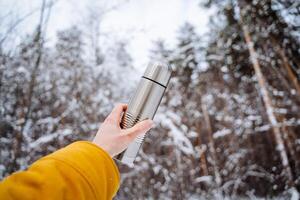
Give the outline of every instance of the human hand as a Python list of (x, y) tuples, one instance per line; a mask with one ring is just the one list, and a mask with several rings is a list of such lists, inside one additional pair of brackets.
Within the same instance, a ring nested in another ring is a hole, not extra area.
[(127, 148), (130, 143), (139, 135), (144, 134), (150, 129), (152, 128), (154, 124), (152, 120), (145, 120), (138, 123), (134, 126), (130, 128), (126, 129), (121, 129), (120, 125), (122, 113), (127, 109), (127, 104), (118, 104), (107, 117), (101, 125), (94, 139), (93, 138), (93, 143), (104, 149), (112, 157), (120, 153)]

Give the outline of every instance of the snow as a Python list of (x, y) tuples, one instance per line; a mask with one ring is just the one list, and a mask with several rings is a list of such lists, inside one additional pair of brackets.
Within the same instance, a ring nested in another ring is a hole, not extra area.
[(37, 148), (41, 145), (46, 143), (52, 141), (54, 138), (67, 136), (72, 134), (72, 130), (70, 129), (66, 129), (64, 130), (56, 133), (43, 136), (42, 136), (33, 142), (32, 142), (29, 144), (29, 148), (33, 149)]
[(223, 129), (218, 131), (214, 133), (213, 134), (213, 138), (215, 139), (226, 136), (227, 135), (232, 133), (233, 132), (229, 129)]
[(162, 114), (159, 114), (155, 116), (157, 120), (160, 121), (162, 126), (169, 129), (170, 130), (169, 133), (172, 137), (175, 145), (182, 151), (186, 154), (192, 154), (194, 153), (194, 149), (193, 146), (190, 141), (185, 135), (187, 133), (182, 132), (175, 124), (173, 120), (167, 116)]
[(252, 121), (261, 121), (261, 116), (259, 115), (249, 115), (247, 118)]
[(274, 111), (275, 113), (282, 114), (287, 114), (288, 110), (284, 108), (275, 108)]
[(224, 59), (224, 57), (220, 55), (210, 55), (206, 58), (209, 60), (213, 60), (220, 61)]
[(213, 177), (211, 176), (203, 176), (195, 178), (195, 182), (198, 183), (204, 182), (208, 183), (212, 183), (213, 181)]
[(191, 132), (187, 132), (189, 133), (187, 134), (189, 138), (195, 138), (199, 136), (199, 133), (198, 133), (194, 131), (189, 131)]
[(155, 165), (153, 168), (154, 174), (158, 174), (162, 168), (160, 165)]
[(299, 200), (300, 199), (300, 195), (296, 188), (292, 187), (293, 188), (289, 189), (290, 194), (291, 192), (291, 196), (290, 200)]
[[(210, 1), (216, 11), (209, 24), (211, 31), (203, 36), (198, 34), (204, 21), (201, 17), (194, 17), (197, 9), (198, 16), (210, 15), (208, 10), (201, 6), (200, 13), (198, 4), (203, 2), (174, 1), (168, 0), (164, 2), (157, 0), (150, 2), (136, 0), (123, 3), (113, 1), (121, 6), (104, 15), (111, 19), (93, 18), (86, 20), (85, 12), (68, 12), (64, 15), (79, 15), (80, 21), (63, 25), (58, 33), (47, 33), (43, 50), (42, 62), (38, 68), (35, 81), (32, 100), (28, 101), (28, 89), (37, 54), (32, 31), (22, 37), (28, 29), (35, 30), (37, 21), (28, 20), (23, 26), (17, 28), (8, 38), (7, 43), (21, 42), (11, 48), (4, 44), (0, 50), (0, 75), (1, 79), (0, 96), (0, 177), (6, 176), (14, 171), (27, 168), (34, 160), (74, 141), (91, 139), (97, 131), (98, 126), (117, 102), (128, 102), (146, 66), (146, 60), (164, 59), (173, 67), (174, 74), (154, 120), (157, 125), (146, 139), (132, 168), (119, 167), (122, 183), (116, 198), (125, 199), (291, 199), (299, 199), (299, 193), (284, 182), (288, 179), (285, 169), (289, 164), (293, 164), (292, 174), (299, 175), (297, 155), (300, 143), (298, 131), (300, 123), (297, 90), (285, 86), (281, 81), (285, 79), (291, 84), (276, 48), (268, 36), (270, 32), (276, 30), (276, 22), (253, 25), (249, 19), (261, 20), (256, 14), (265, 12), (266, 4), (262, 6), (260, 1), (243, 1), (248, 4), (253, 2), (263, 9), (251, 14), (244, 24), (248, 26), (252, 41), (247, 48), (239, 22), (229, 27), (226, 15), (231, 1)], [(297, 44), (290, 45), (289, 37), (284, 37), (282, 42), (294, 72), (299, 73), (295, 68), (295, 53)], [(152, 41), (159, 37), (166, 46), (148, 57), (148, 49), (152, 47)], [(96, 14), (106, 8), (97, 9), (98, 1), (90, 0), (73, 5), (80, 10), (85, 10), (82, 5), (88, 4)], [(3, 10), (2, 25), (10, 23), (7, 19), (12, 18), (12, 22), (19, 17), (8, 14), (5, 6), (0, 6)], [(61, 19), (61, 7), (53, 7), (49, 24), (50, 29), (53, 24), (52, 17)], [(212, 138), (208, 137), (208, 125), (203, 113), (203, 107), (207, 108), (210, 124), (213, 131)], [(13, 125), (13, 133), (7, 132), (1, 123), (3, 119)], [(290, 36), (288, 27), (275, 33)], [(260, 66), (262, 70), (259, 74), (252, 69), (253, 64)], [(253, 63), (249, 58), (248, 47), (255, 47), (254, 52), (251, 56)], [(189, 19), (195, 27), (185, 24), (183, 19)], [(133, 28), (141, 25), (142, 29), (127, 29), (129, 24)], [(238, 10), (237, 1), (233, 1), (234, 11)], [(233, 13), (236, 20), (241, 20), (239, 13)], [(174, 10), (183, 11), (174, 18)], [(299, 178), (295, 176), (294, 183), (298, 187)], [(58, 5), (68, 4), (66, 0), (61, 0)], [(271, 48), (267, 47), (270, 41), (275, 47)], [(283, 154), (288, 146), (288, 157)], [(0, 31), (1, 40), (6, 31)], [(260, 191), (266, 196), (256, 196)], [(97, 37), (97, 25), (101, 29)], [(266, 86), (261, 88), (262, 79)], [(275, 129), (280, 134), (273, 135)], [(31, 112), (26, 116), (29, 106)], [(92, 27), (84, 23), (93, 23)], [(186, 25), (178, 29), (181, 23)], [(28, 24), (26, 30), (21, 29)], [(70, 28), (74, 23), (76, 27)]]

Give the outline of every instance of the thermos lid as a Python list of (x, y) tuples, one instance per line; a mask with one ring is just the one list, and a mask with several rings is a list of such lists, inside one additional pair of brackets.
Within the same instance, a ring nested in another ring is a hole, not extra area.
[(150, 79), (166, 87), (167, 87), (169, 80), (170, 80), (172, 71), (170, 66), (168, 64), (161, 62), (153, 62), (149, 63), (143, 76), (144, 77), (148, 79)]

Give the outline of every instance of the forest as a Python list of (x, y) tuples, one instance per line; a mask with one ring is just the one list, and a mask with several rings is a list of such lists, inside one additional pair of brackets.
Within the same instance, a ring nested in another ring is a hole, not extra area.
[[(149, 56), (149, 60), (167, 62), (173, 69), (172, 77), (154, 120), (156, 127), (147, 135), (133, 169), (118, 163), (121, 175), (121, 185), (115, 200), (133, 199), (300, 199), (300, 183), (300, 0), (198, 0), (197, 5), (203, 9), (210, 9), (214, 11), (209, 20), (208, 33), (199, 34), (195, 25), (188, 22), (178, 27), (176, 42), (171, 48), (162, 38), (154, 41)], [(91, 140), (102, 122), (117, 102), (127, 102), (135, 89), (141, 75), (139, 70), (133, 68), (133, 58), (127, 48), (128, 41), (104, 37), (100, 29), (100, 23), (104, 12), (110, 12), (110, 8), (102, 8), (90, 9), (84, 24), (75, 24), (56, 33), (54, 44), (48, 44), (47, 27), (49, 18), (55, 14), (54, 6), (58, 1), (42, 0), (38, 9), (33, 11), (36, 15), (37, 24), (32, 24), (34, 30), (21, 36), (21, 25), (31, 13), (16, 18), (12, 13), (1, 13), (0, 20), (0, 175), (1, 179), (16, 171), (25, 169), (37, 159), (78, 140)], [(104, 38), (114, 42), (103, 49)], [(143, 69), (147, 66), (139, 66)]]

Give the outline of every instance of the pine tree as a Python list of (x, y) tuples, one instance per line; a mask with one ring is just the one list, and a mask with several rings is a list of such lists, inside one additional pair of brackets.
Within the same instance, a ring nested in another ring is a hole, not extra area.
[[(298, 173), (296, 170), (292, 172), (290, 154), (293, 159), (296, 154), (291, 139), (284, 138), (293, 136), (292, 131), (280, 126), (288, 120), (284, 115), (279, 113), (279, 107), (289, 110), (292, 118), (299, 116), (291, 110), (287, 101), (292, 101), (294, 106), (298, 98), (294, 96), (290, 86), (298, 87), (295, 81), (295, 70), (296, 63), (293, 58), (288, 57), (289, 54), (296, 58), (298, 55), (296, 46), (299, 46), (291, 33), (292, 29), (278, 14), (274, 9), (276, 2), (267, 1), (227, 1), (223, 2), (215, 1), (208, 1), (208, 5), (218, 5), (219, 13), (221, 13), (226, 20), (223, 26), (217, 28), (217, 35), (212, 38), (207, 52), (207, 56), (210, 67), (217, 67), (225, 72), (223, 76), (225, 84), (229, 84), (231, 92), (239, 91), (241, 97), (246, 99), (245, 105), (252, 107), (254, 101), (261, 106), (253, 108), (263, 121), (259, 120), (254, 126), (247, 128), (247, 133), (256, 132), (266, 119), (271, 125), (274, 137), (268, 136), (281, 148), (277, 151), (283, 167), (283, 177), (287, 178), (290, 186), (293, 181), (292, 173)], [(249, 145), (249, 150), (253, 152), (259, 146), (249, 141), (249, 137), (246, 133), (242, 140), (239, 140), (240, 145)], [(271, 166), (263, 163), (267, 160), (271, 160), (267, 156), (260, 158), (250, 153), (255, 159), (249, 163), (256, 162), (267, 169)], [(240, 110), (242, 115), (236, 115), (239, 117), (244, 115), (243, 120), (248, 122), (249, 109), (244, 109), (241, 105)], [(284, 48), (273, 48), (277, 45), (286, 45), (286, 51), (279, 53)], [(278, 91), (284, 91), (286, 97), (275, 96)], [(239, 17), (238, 12), (240, 3), (244, 3), (241, 10), (242, 17)], [(271, 152), (277, 149), (270, 148), (265, 144), (265, 150)], [(262, 103), (257, 97), (256, 87), (262, 98)], [(272, 161), (273, 165), (278, 165), (276, 159)], [(253, 141), (258, 141), (260, 136), (256, 136)], [(244, 167), (244, 163), (239, 163), (240, 167)], [(278, 77), (285, 85), (280, 84)], [(248, 163), (248, 168), (253, 165)], [(271, 183), (276, 184), (277, 180)], [(273, 38), (277, 38), (276, 42)]]

